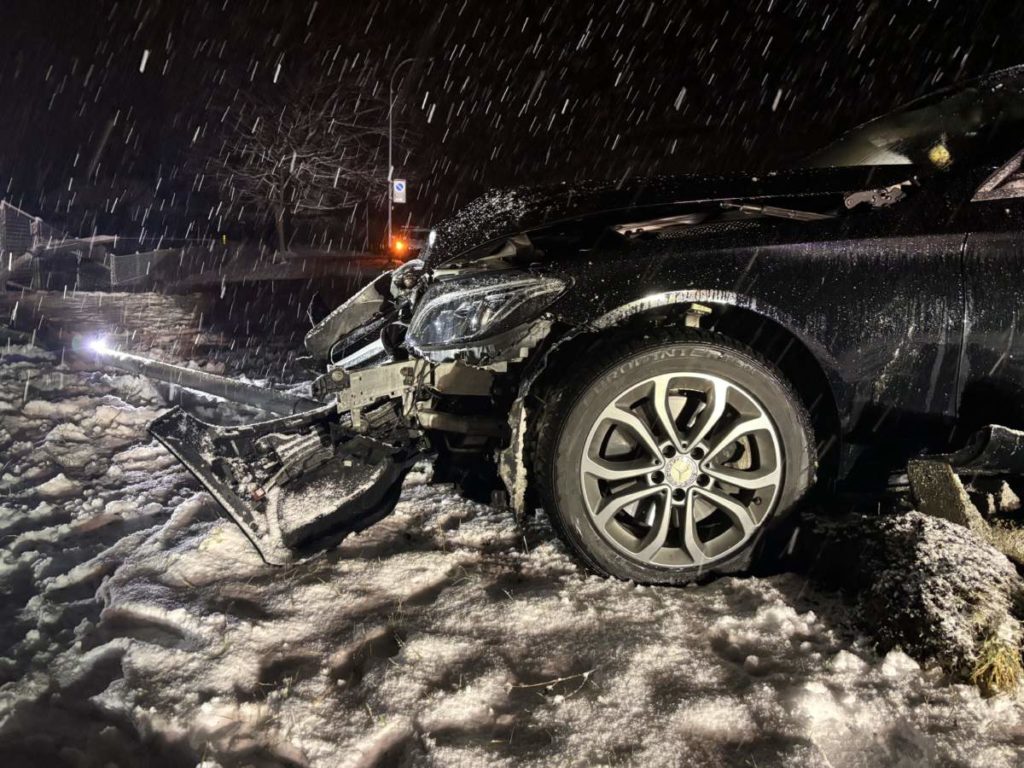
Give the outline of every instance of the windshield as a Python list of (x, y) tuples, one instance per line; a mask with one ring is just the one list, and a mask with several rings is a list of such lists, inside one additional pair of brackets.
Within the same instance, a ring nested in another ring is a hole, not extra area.
[(991, 162), (1001, 162), (1024, 146), (1024, 67), (1014, 67), (916, 100), (896, 111), (855, 128), (804, 161), (806, 167), (878, 165), (910, 165), (925, 169), (943, 170), (955, 165), (976, 165)]

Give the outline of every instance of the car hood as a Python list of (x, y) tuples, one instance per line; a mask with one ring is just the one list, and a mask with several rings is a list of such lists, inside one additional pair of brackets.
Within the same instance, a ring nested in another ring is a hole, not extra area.
[(424, 257), (429, 267), (439, 266), (482, 246), (521, 233), (565, 222), (583, 220), (607, 221), (609, 225), (671, 214), (673, 207), (705, 201), (742, 200), (834, 194), (884, 187), (909, 179), (914, 174), (911, 166), (868, 166), (862, 167), (804, 169), (756, 175), (697, 175), (636, 177), (620, 181), (588, 181), (494, 190), (469, 203), (454, 216), (435, 227), (432, 242)]

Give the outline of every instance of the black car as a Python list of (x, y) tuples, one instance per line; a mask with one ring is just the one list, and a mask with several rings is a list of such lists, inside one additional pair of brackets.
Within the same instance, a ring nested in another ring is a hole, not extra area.
[[(705, 573), (734, 571), (747, 565), (759, 539), (815, 486), (879, 487), (912, 456), (955, 448), (984, 424), (1024, 427), (1024, 280), (1024, 68), (1015, 68), (932, 95), (850, 132), (796, 169), (756, 176), (661, 177), (489, 193), (432, 232), (422, 258), (376, 280), (314, 327), (305, 341), (312, 366), (321, 372), (308, 399), (274, 395), (265, 408), (294, 414), (242, 428), (209, 426), (175, 409), (154, 422), (153, 432), (199, 476), (271, 563), (306, 555), (388, 514), (407, 468), (425, 456), (434, 459), (436, 479), (457, 479), (476, 493), (499, 489), (518, 515), (542, 506), (573, 553), (597, 572), (647, 583), (683, 583)], [(204, 389), (210, 384), (180, 371), (156, 371), (147, 371)], [(124, 365), (140, 359), (114, 352)]]

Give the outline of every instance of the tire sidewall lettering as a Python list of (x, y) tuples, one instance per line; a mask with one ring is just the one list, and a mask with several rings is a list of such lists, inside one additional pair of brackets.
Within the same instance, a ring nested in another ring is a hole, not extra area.
[(683, 351), (675, 348), (651, 351), (626, 362), (609, 372), (606, 377), (608, 381), (613, 381), (632, 372), (666, 360), (673, 360), (683, 356)]

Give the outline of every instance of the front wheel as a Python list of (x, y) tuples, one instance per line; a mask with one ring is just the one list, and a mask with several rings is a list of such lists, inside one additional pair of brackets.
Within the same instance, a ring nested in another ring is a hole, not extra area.
[(710, 572), (732, 572), (748, 566), (752, 550), (769, 523), (793, 506), (813, 481), (815, 462), (808, 415), (791, 387), (769, 363), (723, 336), (686, 331), (677, 336), (629, 342), (580, 372), (541, 423), (536, 469), (542, 500), (560, 534), (584, 563), (601, 573), (645, 583), (681, 584)]

